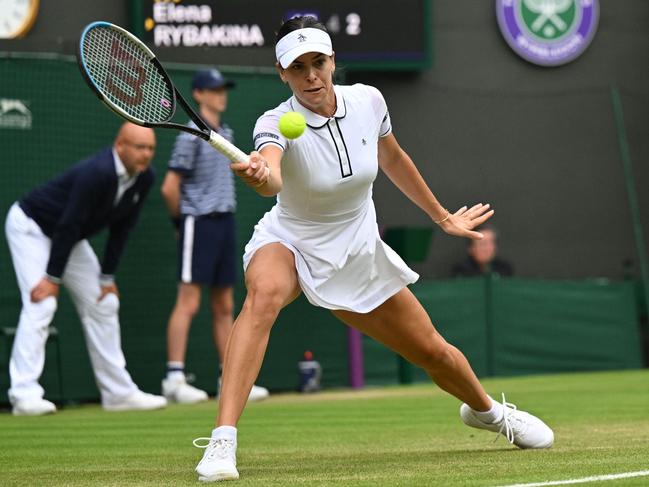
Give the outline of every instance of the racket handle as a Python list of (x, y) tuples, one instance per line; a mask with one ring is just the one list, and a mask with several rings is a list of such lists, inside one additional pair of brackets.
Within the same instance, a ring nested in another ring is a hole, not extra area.
[(210, 145), (222, 153), (234, 162), (248, 162), (249, 158), (250, 157), (226, 139), (214, 131), (211, 131), (209, 141)]

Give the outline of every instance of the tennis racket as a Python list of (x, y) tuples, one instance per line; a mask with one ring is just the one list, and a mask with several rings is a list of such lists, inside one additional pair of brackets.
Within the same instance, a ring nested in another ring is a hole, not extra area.
[[(203, 139), (234, 162), (246, 163), (249, 159), (248, 155), (210, 128), (207, 124), (188, 104), (175, 87), (162, 65), (151, 50), (139, 39), (121, 27), (104, 21), (98, 21), (87, 25), (82, 33), (78, 48), (78, 63), (85, 80), (104, 104), (118, 115), (135, 124), (148, 127), (170, 128), (184, 131)], [(175, 113), (178, 103), (196, 125), (197, 129), (170, 121)]]

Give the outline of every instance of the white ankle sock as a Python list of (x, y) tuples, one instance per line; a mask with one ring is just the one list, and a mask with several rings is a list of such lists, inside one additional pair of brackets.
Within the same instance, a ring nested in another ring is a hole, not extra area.
[(174, 379), (176, 380), (181, 379), (185, 379), (185, 376), (184, 372), (180, 371), (168, 371), (166, 377), (168, 379)]
[(486, 411), (479, 411), (473, 410), (476, 416), (482, 421), (486, 423), (495, 423), (501, 420), (503, 416), (503, 405), (495, 401), (490, 397), (492, 402), (492, 406), (490, 410)]
[(184, 362), (176, 361), (168, 361), (167, 364), (167, 374), (166, 372), (167, 379), (172, 379), (183, 378), (185, 377), (184, 368)]
[(224, 439), (234, 441), (236, 444), (237, 436), (237, 428), (232, 426), (219, 426), (213, 430), (211, 435), (212, 439)]

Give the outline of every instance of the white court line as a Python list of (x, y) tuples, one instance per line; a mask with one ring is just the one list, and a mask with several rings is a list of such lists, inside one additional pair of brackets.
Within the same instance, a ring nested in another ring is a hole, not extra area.
[(518, 484), (512, 484), (499, 487), (540, 487), (560, 485), (575, 484), (600, 481), (622, 479), (636, 477), (649, 476), (649, 470), (632, 472), (604, 475), (594, 476), (575, 479), (552, 481), (530, 483)]

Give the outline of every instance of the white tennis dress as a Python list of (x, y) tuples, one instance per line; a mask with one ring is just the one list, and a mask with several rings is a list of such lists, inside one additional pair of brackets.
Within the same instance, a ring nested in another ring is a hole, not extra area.
[[(378, 171), (378, 139), (391, 133), (391, 124), (385, 100), (377, 89), (366, 85), (356, 84), (352, 86), (334, 86), (338, 108), (332, 118), (323, 117), (308, 110), (293, 97), (258, 118), (254, 131), (255, 150), (260, 150), (268, 144), (274, 144), (284, 151), (281, 163), (283, 188), (277, 197), (277, 203), (256, 225), (243, 257), (245, 270), (256, 250), (270, 243), (279, 242), (293, 252), (300, 285), (307, 298), (312, 304), (330, 309), (341, 309), (363, 313), (371, 311), (419, 277), (395, 252), (380, 239), (372, 196), (372, 186)], [(278, 130), (278, 119), (287, 111), (296, 111), (304, 115), (308, 126), (303, 135), (295, 140), (285, 139)]]

